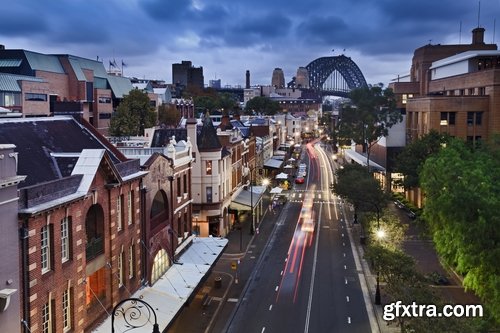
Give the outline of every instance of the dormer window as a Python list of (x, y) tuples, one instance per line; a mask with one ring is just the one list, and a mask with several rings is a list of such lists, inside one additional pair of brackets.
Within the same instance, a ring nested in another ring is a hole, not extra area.
[(206, 161), (206, 174), (208, 175), (212, 175), (212, 161)]

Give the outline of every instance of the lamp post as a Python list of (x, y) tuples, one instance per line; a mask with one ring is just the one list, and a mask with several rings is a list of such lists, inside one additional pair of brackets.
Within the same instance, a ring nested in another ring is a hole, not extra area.
[[(127, 331), (144, 327), (151, 322), (152, 316), (154, 317), (154, 321), (152, 333), (160, 333), (159, 327), (157, 321), (157, 317), (155, 312), (151, 305), (139, 298), (128, 298), (120, 302), (114, 307), (112, 312), (111, 319), (112, 333), (116, 332), (114, 326), (115, 318), (121, 316), (125, 322), (125, 326), (127, 327)], [(127, 307), (122, 306), (126, 303), (130, 303), (131, 304)]]
[[(380, 285), (380, 268), (378, 263), (377, 265), (377, 269), (376, 286), (375, 298), (375, 302), (376, 306), (381, 304)], [(381, 239), (385, 237), (385, 233), (384, 231), (380, 229), (380, 214), (379, 209), (377, 205), (374, 205), (377, 211), (377, 228), (376, 235), (377, 239)]]

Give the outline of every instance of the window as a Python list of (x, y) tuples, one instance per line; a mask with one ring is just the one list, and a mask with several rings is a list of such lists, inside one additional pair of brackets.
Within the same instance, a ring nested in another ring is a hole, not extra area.
[(133, 222), (133, 210), (134, 212), (133, 205), (134, 195), (133, 191), (129, 191), (128, 196), (128, 225), (131, 225)]
[(482, 114), (484, 113), (480, 112), (476, 112), (475, 115), (475, 124), (478, 125), (482, 125)]
[(0, 92), (0, 106), (6, 107), (21, 106), (21, 95), (20, 93), (10, 92)]
[(440, 125), (443, 126), (451, 125), (455, 125), (456, 117), (456, 112), (441, 112), (440, 117)]
[(212, 175), (212, 161), (206, 161), (206, 174), (208, 175)]
[(111, 102), (111, 97), (103, 96), (99, 96), (98, 101), (100, 103), (110, 104)]
[(468, 126), (472, 126), (474, 123), (474, 112), (467, 112), (467, 124)]
[(160, 249), (156, 255), (154, 259), (154, 261), (151, 274), (151, 282), (154, 283), (165, 273), (170, 265), (169, 259), (167, 253), (164, 249)]
[(118, 265), (119, 283), (119, 287), (122, 287), (124, 283), (124, 264), (123, 259), (124, 255), (123, 250), (122, 250), (119, 255), (118, 260)]
[(481, 125), (482, 123), (482, 112), (467, 112), (467, 124), (468, 126)]
[(42, 308), (42, 332), (45, 333), (52, 333), (52, 319), (51, 306), (50, 301), (46, 303), (45, 303)]
[(177, 197), (180, 197), (181, 195), (181, 180), (179, 176), (177, 179)]
[(121, 195), (119, 195), (117, 199), (116, 213), (117, 219), (117, 225), (118, 231), (122, 230), (122, 206), (123, 196)]
[(44, 273), (50, 270), (51, 269), (50, 260), (50, 227), (51, 226), (47, 225), (43, 227), (42, 226), (41, 235), (41, 263), (42, 273)]
[(62, 261), (63, 263), (69, 260), (70, 258), (70, 236), (69, 238), (70, 232), (70, 217), (66, 217), (62, 219), (61, 224), (61, 255)]
[(25, 93), (25, 100), (28, 101), (47, 101), (47, 94)]
[(129, 246), (129, 279), (132, 279), (134, 276), (134, 271), (135, 267), (134, 260), (134, 246), (133, 244)]
[(63, 320), (63, 328), (64, 332), (69, 331), (71, 328), (71, 303), (70, 298), (71, 292), (70, 288), (69, 288), (64, 291), (62, 300)]
[(450, 112), (449, 111), (448, 116), (449, 125), (455, 125), (456, 112)]
[(212, 203), (212, 187), (210, 186), (211, 187), (206, 187), (206, 195), (207, 203)]
[(183, 176), (183, 193), (188, 193), (188, 189), (187, 176), (185, 173)]

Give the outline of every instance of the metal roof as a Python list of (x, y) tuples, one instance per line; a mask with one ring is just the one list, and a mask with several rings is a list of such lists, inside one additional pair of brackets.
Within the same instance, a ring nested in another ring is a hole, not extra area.
[(63, 68), (57, 56), (53, 55), (47, 55), (33, 52), (29, 51), (24, 51), (25, 54), (31, 69), (63, 74), (65, 73)]
[(0, 67), (19, 67), (22, 61), (21, 59), (0, 59)]
[(76, 76), (79, 81), (87, 81), (82, 69), (92, 70), (95, 77), (105, 78), (109, 77), (107, 73), (102, 62), (97, 61), (69, 55), (68, 59), (74, 71)]
[(19, 92), (21, 92), (21, 88), (18, 82), (19, 81), (23, 81), (41, 82), (45, 82), (43, 79), (34, 77), (21, 75), (9, 74), (0, 73), (0, 91)]
[(115, 76), (111, 75), (107, 75), (107, 78), (115, 98), (122, 98), (130, 92), (133, 88), (130, 79), (123, 77)]

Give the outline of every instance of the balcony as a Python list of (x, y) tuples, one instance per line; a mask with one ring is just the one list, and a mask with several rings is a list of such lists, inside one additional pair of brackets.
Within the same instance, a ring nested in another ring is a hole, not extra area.
[(91, 238), (91, 239), (87, 241), (86, 248), (86, 260), (89, 261), (104, 253), (104, 242), (103, 237), (99, 237), (95, 238)]

